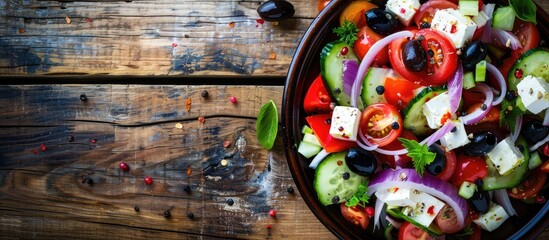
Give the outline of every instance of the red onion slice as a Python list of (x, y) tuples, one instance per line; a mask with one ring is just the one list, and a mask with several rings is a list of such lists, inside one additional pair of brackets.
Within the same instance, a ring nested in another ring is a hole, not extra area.
[(545, 126), (549, 126), (549, 109), (547, 109), (546, 108), (544, 117), (543, 121), (543, 125)]
[(358, 69), (358, 64), (356, 60), (355, 60), (346, 59), (342, 60), (343, 67), (342, 78), (342, 84), (344, 93), (351, 95), (353, 83), (355, 81), (355, 77), (357, 73)]
[(514, 130), (512, 134), (511, 135), (512, 141), (515, 142), (517, 140), (521, 130), (523, 119), (522, 115), (520, 115), (516, 117), (516, 121)]
[(383, 209), (385, 202), (377, 198), (376, 201), (374, 208), (374, 229), (376, 229), (379, 225), (380, 222), (379, 222), (381, 214), (381, 213)]
[(325, 149), (323, 149), (314, 157), (309, 166), (309, 168), (316, 169), (316, 168), (320, 162), (326, 158), (329, 154)]
[(392, 226), (396, 228), (394, 229), (400, 229), (402, 225), (402, 223), (396, 220), (389, 216), (386, 216), (386, 220), (390, 223), (391, 223)]
[(465, 219), (468, 213), (468, 205), (466, 201), (458, 195), (458, 190), (451, 184), (428, 174), (423, 175), (423, 177), (419, 176), (417, 172), (413, 169), (401, 168), (403, 169), (386, 169), (379, 172), (374, 176), (370, 180), (368, 188), (368, 194), (371, 195), (376, 192), (381, 190), (388, 189), (398, 186), (399, 188), (414, 189), (427, 193), (447, 203), (455, 212), (457, 221), (460, 227), (465, 226)]
[(518, 39), (513, 33), (503, 30), (497, 29), (493, 29), (492, 27), (491, 32), (491, 36), (495, 42), (496, 42), (507, 47), (509, 47), (513, 50), (515, 50), (519, 48), (523, 48), (521, 43)]
[(528, 149), (531, 151), (535, 151), (544, 144), (548, 142), (549, 140), (549, 135), (547, 136), (542, 140), (537, 143), (533, 146)]
[(356, 76), (353, 84), (351, 96), (351, 106), (356, 107), (358, 106), (357, 102), (359, 101), (359, 93), (362, 86), (363, 80), (365, 76), (367, 71), (377, 55), (383, 48), (393, 41), (399, 39), (408, 37), (412, 37), (414, 34), (409, 31), (400, 31), (387, 36), (373, 44), (372, 46), (366, 54), (361, 62)]
[(459, 64), (459, 65), (456, 72), (453, 76), (448, 82), (447, 86), (448, 88), (448, 92), (450, 100), (450, 111), (453, 113), (458, 109), (460, 101), (462, 96), (463, 82), (463, 68), (461, 64)]
[(494, 190), (494, 196), (495, 202), (499, 204), (506, 212), (509, 216), (517, 215), (517, 213), (513, 207), (509, 197), (506, 189), (501, 189), (497, 190)]
[(422, 141), (420, 144), (427, 144), (425, 145), (430, 146), (432, 145), (437, 141), (439, 140), (445, 135), (452, 130), (455, 126), (453, 122), (454, 121), (447, 121), (443, 126), (434, 133)]
[(493, 100), (493, 92), (490, 87), (489, 88), (486, 84), (480, 83), (478, 83), (473, 89), (473, 90), (477, 90), (482, 92), (485, 96), (485, 99), (483, 105), (487, 106), (486, 107), (484, 111), (480, 108), (477, 109), (473, 112), (465, 116), (461, 116), (461, 121), (466, 125), (473, 124), (481, 120), (488, 113), (492, 106)]
[(495, 66), (490, 63), (487, 63), (487, 71), (489, 71), (496, 79), (500, 87), (500, 94), (496, 100), (494, 100), (493, 105), (497, 105), (501, 103), (505, 97), (507, 90), (507, 86), (506, 81), (502, 74), (501, 73)]

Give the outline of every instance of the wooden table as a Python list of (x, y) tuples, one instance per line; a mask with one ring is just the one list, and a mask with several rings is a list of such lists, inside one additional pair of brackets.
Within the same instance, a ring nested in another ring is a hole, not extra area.
[[(316, 0), (294, 0), (295, 17), (277, 24), (259, 21), (256, 9), (262, 1), (216, 0), (144, 0), (124, 1), (106, 0), (67, 2), (32, 0), (0, 0), (0, 79), (5, 85), (0, 86), (0, 238), (77, 239), (118, 238), (145, 239), (201, 239), (230, 238), (263, 239), (267, 238), (330, 239), (335, 238), (312, 214), (297, 192), (289, 193), (288, 188), (295, 188), (284, 155), (280, 138), (272, 151), (266, 151), (258, 144), (255, 134), (255, 118), (261, 105), (272, 98), (280, 108), (284, 80), (291, 58), (301, 37), (316, 14)], [(128, 163), (130, 170), (125, 172), (118, 166), (122, 162)], [(545, 9), (549, 9), (549, 0), (537, 0)], [(150, 186), (144, 183), (145, 176), (151, 176), (154, 182)], [(277, 210), (276, 219), (269, 216), (269, 210)], [(548, 230), (539, 239), (549, 238)], [(236, 104), (229, 101), (234, 95)], [(209, 97), (201, 96), (206, 90)]]

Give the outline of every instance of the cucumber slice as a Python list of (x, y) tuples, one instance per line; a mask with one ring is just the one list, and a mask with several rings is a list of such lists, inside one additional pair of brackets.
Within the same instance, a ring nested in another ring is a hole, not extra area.
[(475, 78), (473, 72), (465, 72), (463, 78), (463, 89), (470, 89), (476, 86)]
[(320, 147), (322, 146), (318, 139), (314, 134), (310, 133), (305, 133), (302, 140), (304, 142), (310, 143), (316, 145)]
[(486, 76), (487, 67), (486, 60), (483, 60), (476, 64), (475, 69), (475, 81), (478, 82), (485, 82)]
[(476, 16), (479, 14), (479, 10), (478, 6), (479, 6), (478, 0), (459, 0), (459, 10), (462, 15), (475, 16)]
[(302, 134), (308, 133), (312, 134), (313, 132), (313, 131), (308, 125), (304, 125), (302, 128)]
[(363, 101), (366, 106), (371, 105), (377, 103), (385, 103), (387, 102), (383, 94), (379, 94), (376, 90), (377, 87), (385, 85), (385, 81), (387, 77), (397, 77), (396, 73), (391, 69), (387, 68), (383, 68), (371, 67), (365, 77), (363, 84), (361, 95)]
[(518, 166), (516, 168), (506, 175), (500, 175), (494, 164), (489, 161), (487, 161), (488, 170), (486, 175), (483, 179), (483, 184), (482, 186), (483, 190), (487, 191), (514, 187), (519, 184), (526, 173), (527, 173), (530, 156), (530, 154), (528, 150), (528, 146), (525, 140), (521, 137), (518, 137), (516, 144), (518, 146), (522, 146), (522, 152), (526, 160)]
[(443, 87), (429, 87), (425, 88), (417, 95), (411, 100), (403, 111), (403, 117), (404, 121), (403, 124), (405, 129), (412, 131), (415, 135), (423, 136), (433, 131), (428, 125), (424, 114), (422, 110), (423, 105), (430, 99), (439, 94), (447, 90), (445, 86)]
[[(332, 98), (336, 101), (338, 105), (345, 106), (350, 106), (350, 96), (343, 91), (343, 82), (342, 78), (343, 72), (343, 65), (342, 61), (346, 59), (359, 61), (354, 52), (352, 47), (343, 42), (335, 41), (327, 44), (323, 49), (320, 57), (321, 71), (321, 75), (326, 87)], [(348, 47), (348, 53), (342, 56), (341, 51), (344, 47)]]
[(464, 181), (461, 185), (459, 189), (458, 195), (466, 199), (467, 199), (471, 198), (476, 190), (476, 184), (470, 182)]
[(316, 155), (320, 152), (322, 148), (319, 146), (315, 144), (303, 141), (301, 141), (298, 147), (298, 152), (307, 158), (310, 158)]
[(511, 31), (513, 28), (514, 23), (516, 15), (512, 7), (510, 6), (506, 6), (504, 7), (500, 7), (494, 12), (492, 27), (496, 29), (499, 29), (507, 31)]
[[(346, 166), (345, 159), (346, 152), (339, 152), (328, 155), (317, 167), (315, 172), (314, 187), (320, 202), (324, 205), (336, 204), (347, 201), (350, 198), (357, 192), (359, 184), (366, 184), (367, 178), (354, 173)], [(346, 181), (343, 176), (344, 173), (349, 174), (349, 177)]]
[(515, 75), (515, 73), (519, 68), (522, 72), (522, 76), (525, 77), (531, 75), (535, 77), (539, 77), (543, 78), (547, 81), (549, 81), (549, 50), (542, 48), (536, 48), (528, 51), (521, 56), (515, 63), (508, 73), (507, 78), (507, 82), (510, 90), (516, 91), (517, 90), (516, 86), (523, 78), (518, 79)]
[(536, 168), (542, 164), (542, 160), (538, 152), (536, 151), (534, 151), (531, 156), (528, 162), (528, 169), (530, 169), (531, 170)]

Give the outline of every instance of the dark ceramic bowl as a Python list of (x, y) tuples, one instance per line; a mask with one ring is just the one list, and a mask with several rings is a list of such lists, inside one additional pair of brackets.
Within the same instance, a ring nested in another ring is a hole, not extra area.
[[(334, 0), (324, 9), (312, 23), (299, 44), (290, 66), (284, 91), (282, 114), (283, 135), (287, 160), (294, 180), (304, 200), (315, 215), (331, 232), (341, 239), (383, 239), (381, 233), (372, 232), (371, 225), (367, 230), (363, 230), (347, 222), (340, 214), (339, 205), (325, 207), (317, 200), (317, 196), (313, 188), (314, 170), (308, 168), (309, 161), (297, 153), (297, 146), (302, 138), (301, 128), (305, 123), (305, 115), (302, 105), (306, 90), (319, 73), (319, 59), (321, 50), (324, 45), (335, 38), (332, 33), (332, 29), (338, 24), (340, 14), (346, 5), (352, 1), (344, 0)], [(503, 226), (491, 233), (483, 232), (483, 239), (533, 239), (549, 226), (549, 216), (545, 216), (549, 209), (549, 202), (542, 204), (525, 204), (519, 201), (512, 202), (519, 215), (506, 221)], [(538, 28), (540, 29), (542, 38), (547, 42), (549, 34), (549, 16), (538, 6)], [(549, 196), (547, 190), (544, 196)]]

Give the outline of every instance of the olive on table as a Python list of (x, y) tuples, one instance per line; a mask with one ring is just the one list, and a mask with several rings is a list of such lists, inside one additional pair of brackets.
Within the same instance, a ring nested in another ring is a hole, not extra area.
[(527, 142), (530, 144), (535, 144), (540, 141), (544, 139), (549, 133), (549, 127), (543, 125), (542, 122), (534, 120), (529, 120), (531, 121), (526, 122), (522, 129), (522, 134)]
[(475, 69), (476, 65), (476, 64), (485, 59), (488, 52), (488, 49), (486, 44), (480, 41), (475, 41), (468, 45), (463, 48), (461, 52), (462, 52), (461, 56), (460, 56), (464, 70), (467, 71), (471, 71)]
[(368, 176), (373, 175), (377, 168), (377, 160), (373, 154), (363, 149), (359, 148), (352, 148), (347, 151), (345, 158), (345, 162), (348, 168), (353, 172), (359, 175), (364, 176)]
[(257, 10), (258, 13), (261, 18), (266, 21), (278, 21), (283, 20), (289, 18), (293, 16), (295, 12), (294, 6), (290, 2), (282, 0), (271, 0), (265, 2), (258, 7)]
[(390, 33), (395, 31), (398, 25), (398, 20), (394, 14), (388, 11), (377, 8), (369, 10), (365, 12), (366, 21), (368, 26), (375, 32), (382, 35), (386, 35)]
[(427, 63), (427, 57), (420, 40), (413, 39), (405, 43), (402, 49), (402, 53), (404, 64), (409, 70), (418, 72), (423, 70)]
[(428, 147), (429, 151), (434, 153), (437, 155), (436, 156), (433, 162), (426, 166), (426, 171), (431, 174), (435, 176), (439, 175), (446, 167), (446, 156), (445, 152), (442, 148), (442, 147), (436, 144), (434, 144)]
[(472, 138), (470, 143), (464, 146), (463, 150), (465, 155), (472, 156), (484, 156), (493, 149), (496, 145), (498, 141), (497, 137), (493, 133), (486, 131), (481, 131), (473, 134), (473, 138)]

